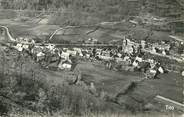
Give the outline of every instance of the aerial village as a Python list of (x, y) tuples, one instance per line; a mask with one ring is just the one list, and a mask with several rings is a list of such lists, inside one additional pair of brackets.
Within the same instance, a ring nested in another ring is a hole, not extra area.
[[(79, 59), (93, 62), (97, 61), (105, 65), (105, 67), (111, 70), (122, 71), (120, 70), (132, 71), (132, 72), (136, 71), (145, 72), (145, 79), (153, 78), (157, 78), (157, 75), (166, 73), (170, 71), (180, 73), (184, 77), (184, 69), (180, 66), (175, 66), (171, 64), (168, 64), (168, 61), (175, 61), (183, 65), (184, 57), (184, 44), (183, 40), (176, 40), (174, 39), (178, 37), (170, 36), (174, 40), (169, 41), (152, 42), (148, 40), (143, 40), (137, 41), (130, 36), (132, 35), (125, 36), (120, 40), (116, 40), (116, 42), (105, 44), (99, 44), (98, 39), (90, 38), (85, 42), (81, 44), (68, 44), (69, 48), (65, 45), (67, 47), (62, 47), (62, 44), (59, 48), (57, 44), (45, 43), (39, 44), (39, 45), (35, 43), (35, 40), (27, 38), (21, 38), (15, 39), (11, 36), (7, 27), (2, 26), (5, 30), (5, 35), (8, 35), (8, 39), (14, 44), (10, 44), (10, 46), (18, 51), (22, 54), (26, 53), (32, 56), (33, 59), (43, 67), (49, 69), (50, 67), (54, 68), (58, 70), (72, 70), (73, 66), (77, 63), (71, 59), (78, 57)], [(131, 24), (136, 26), (137, 22), (130, 20)], [(159, 20), (158, 22), (163, 19), (156, 19), (156, 17), (153, 21)], [(84, 47), (83, 45), (88, 45), (88, 48)], [(77, 45), (79, 47), (71, 47)]]
[[(20, 98), (22, 102), (31, 102), (45, 105), (45, 107), (33, 107), (42, 111), (57, 112), (57, 106), (60, 108), (65, 101), (65, 96), (68, 98), (71, 104), (76, 103), (74, 111), (83, 111), (83, 109), (79, 109), (83, 102), (71, 102), (80, 96), (85, 100), (93, 100), (85, 107), (92, 110), (99, 106), (98, 109), (104, 104), (112, 110), (125, 109), (134, 113), (135, 110), (139, 112), (145, 112), (148, 110), (155, 111), (173, 112), (175, 108), (177, 113), (182, 113), (184, 108), (182, 100), (184, 93), (183, 89), (184, 73), (184, 29), (183, 12), (174, 10), (176, 5), (183, 6), (184, 4), (178, 0), (176, 4), (171, 4), (172, 0), (165, 2), (164, 0), (156, 1), (143, 0), (150, 11), (154, 11), (156, 15), (146, 12), (140, 4), (140, 0), (127, 0), (127, 9), (129, 9), (129, 16), (125, 17), (121, 20), (115, 21), (106, 21), (92, 25), (73, 25), (63, 26), (54, 24), (50, 25), (47, 21), (53, 18), (48, 10), (49, 15), (43, 10), (38, 16), (33, 18), (27, 17), (12, 19), (0, 19), (0, 49), (7, 54), (7, 60), (2, 57), (2, 64), (13, 58), (11, 54), (9, 58), (9, 54), (14, 52), (19, 58), (31, 58), (34, 64), (39, 66), (34, 74), (39, 74), (38, 72), (42, 71), (44, 77), (48, 82), (41, 84), (37, 90), (32, 92), (41, 99), (32, 99), (28, 95), (29, 99)], [(26, 90), (22, 94), (15, 88), (18, 92), (15, 97), (20, 94), (26, 97), (30, 92)], [(19, 70), (15, 69), (16, 76), (23, 79), (24, 75), (19, 75)], [(42, 82), (35, 80), (35, 75), (28, 74), (29, 77), (34, 77), (29, 81)], [(9, 75), (1, 65), (2, 71), (4, 76)], [(25, 107), (33, 111), (35, 110), (28, 103)], [(56, 98), (53, 94), (49, 96), (50, 90), (56, 91)], [(22, 27), (29, 27), (28, 31), (23, 32)], [(1, 6), (9, 3), (0, 0)], [(20, 16), (25, 10), (18, 10)], [(15, 37), (13, 30), (19, 32)], [(36, 38), (30, 37), (36, 32)], [(30, 64), (30, 71), (34, 71), (32, 67)], [(29, 85), (27, 87), (33, 87), (38, 85)], [(63, 92), (62, 96), (57, 94), (59, 92)], [(72, 113), (76, 113), (69, 107)], [(20, 105), (20, 103), (15, 103), (15, 105)], [(51, 103), (53, 100), (58, 102)], [(161, 16), (166, 13), (167, 16)], [(74, 78), (69, 75), (73, 74)], [(22, 36), (22, 32), (26, 34)], [(43, 102), (39, 101), (43, 98)], [(47, 106), (48, 110), (44, 110)], [(43, 14), (43, 18), (39, 19), (40, 18)], [(64, 88), (67, 88), (66, 93)], [(58, 84), (62, 84), (60, 87)], [(19, 85), (23, 87), (25, 85)], [(68, 41), (68, 39), (73, 41)], [(48, 105), (44, 103), (49, 103)], [(1, 117), (1, 109), (0, 114)]]

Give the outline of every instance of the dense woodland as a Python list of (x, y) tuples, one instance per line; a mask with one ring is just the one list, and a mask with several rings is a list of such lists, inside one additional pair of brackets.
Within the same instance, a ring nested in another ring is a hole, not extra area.
[[(103, 104), (102, 106), (95, 97), (87, 92), (81, 87), (67, 84), (72, 81), (69, 76), (65, 77), (68, 79), (63, 82), (63, 84), (53, 85), (52, 83), (47, 81), (44, 77), (45, 77), (45, 73), (40, 69), (39, 65), (34, 62), (27, 54), (18, 53), (16, 51), (9, 49), (4, 50), (0, 49), (0, 81), (1, 79), (0, 86), (0, 116), (19, 112), (20, 114), (31, 113), (31, 114), (36, 113), (38, 114), (41, 113), (49, 115), (53, 113), (57, 113), (68, 114), (75, 114), (79, 115), (86, 112), (97, 111), (100, 109), (104, 109), (105, 107)], [(90, 105), (91, 101), (95, 104)]]

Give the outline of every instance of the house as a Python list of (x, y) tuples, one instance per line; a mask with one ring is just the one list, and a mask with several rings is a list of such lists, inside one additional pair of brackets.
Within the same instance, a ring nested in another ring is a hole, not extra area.
[(89, 38), (89, 39), (85, 41), (85, 43), (90, 44), (94, 44), (98, 43), (98, 39), (93, 38)]
[(73, 49), (77, 54), (78, 52), (78, 55), (82, 57), (83, 56), (82, 51), (80, 48), (73, 48)]
[(108, 56), (98, 55), (99, 58), (103, 60), (108, 60), (106, 61), (110, 60), (113, 60), (113, 58)]
[(73, 50), (69, 50), (69, 49), (65, 52), (68, 53), (69, 55), (76, 56), (77, 55), (77, 51)]
[(184, 78), (184, 71), (182, 71), (182, 75)]
[(58, 68), (61, 70), (71, 70), (72, 66), (72, 63), (70, 59), (65, 60), (67, 59), (62, 59), (58, 65)]

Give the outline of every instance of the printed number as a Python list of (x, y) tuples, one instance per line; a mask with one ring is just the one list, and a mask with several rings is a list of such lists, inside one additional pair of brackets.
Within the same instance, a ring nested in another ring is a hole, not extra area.
[(165, 105), (166, 110), (174, 110), (174, 106), (169, 105)]

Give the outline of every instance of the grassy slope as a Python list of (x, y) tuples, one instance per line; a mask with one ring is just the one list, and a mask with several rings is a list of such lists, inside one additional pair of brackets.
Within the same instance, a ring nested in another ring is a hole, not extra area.
[[(172, 73), (168, 73), (170, 74), (159, 75), (160, 79), (152, 79), (137, 83), (135, 88), (134, 89), (129, 91), (126, 95), (120, 97), (119, 100), (120, 103), (123, 103), (133, 108), (138, 108), (140, 104), (152, 103), (156, 105), (158, 109), (165, 110), (164, 106), (161, 106), (156, 103), (155, 102), (154, 98), (156, 95), (160, 95), (165, 97), (182, 103), (183, 98), (182, 95), (182, 78), (183, 77), (178, 74)], [(90, 82), (94, 82), (96, 88), (98, 93), (103, 90), (108, 96), (113, 97), (123, 90), (127, 85), (133, 81), (135, 81), (140, 80), (143, 76), (144, 78), (143, 74), (134, 72), (117, 72), (108, 70), (103, 67), (105, 66), (95, 63), (83, 62), (79, 64), (78, 64), (75, 70), (80, 70), (82, 74), (82, 80), (89, 86)], [(55, 85), (62, 84), (66, 81), (67, 77), (66, 76), (70, 74), (71, 76), (71, 72), (61, 72), (47, 71), (46, 73), (45, 71), (46, 77), (45, 77), (51, 84)], [(101, 104), (102, 108), (106, 107), (106, 109), (113, 109), (112, 112), (122, 112), (123, 107), (120, 106), (114, 103), (108, 102), (101, 100)], [(99, 99), (95, 99), (96, 101), (100, 101)]]
[[(137, 97), (138, 100), (142, 100), (152, 99), (153, 97), (157, 95), (161, 95), (166, 97), (177, 101), (182, 102), (182, 84), (183, 80), (181, 75), (173, 73), (168, 73), (170, 74), (159, 75), (160, 79), (153, 79), (149, 80), (139, 83), (138, 84), (136, 88), (130, 95)], [(85, 81), (88, 82), (92, 81), (96, 83), (98, 88), (100, 89), (102, 88), (106, 91), (112, 95), (116, 94), (127, 84), (133, 81), (136, 81), (143, 77), (144, 76), (139, 73), (131, 73), (133, 72), (126, 73), (128, 72), (120, 73), (112, 71), (106, 70), (100, 66), (101, 67), (94, 65), (96, 66), (89, 64), (91, 63), (80, 64), (80, 68), (85, 77), (84, 78)]]

